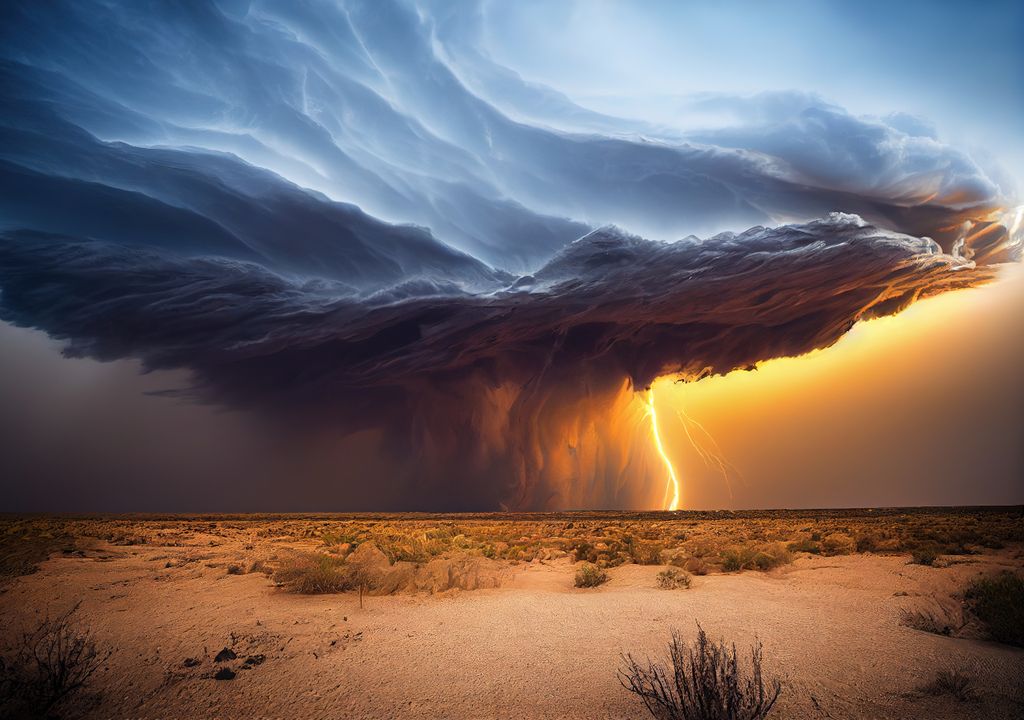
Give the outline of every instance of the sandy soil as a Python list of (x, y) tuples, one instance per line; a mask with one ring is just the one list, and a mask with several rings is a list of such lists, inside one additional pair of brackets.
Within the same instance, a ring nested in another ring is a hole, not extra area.
[[(956, 591), (977, 574), (1022, 565), (1019, 547), (971, 557), (942, 569), (909, 564), (906, 556), (858, 555), (802, 558), (776, 571), (696, 576), (691, 590), (657, 590), (657, 566), (627, 565), (610, 570), (611, 582), (597, 589), (573, 589), (574, 566), (566, 559), (520, 565), (507, 571), (501, 588), (428, 594), (367, 597), (361, 610), (355, 593), (309, 596), (285, 594), (262, 574), (227, 575), (224, 560), (242, 550), (242, 544), (217, 548), (97, 545), (83, 557), (53, 557), (35, 573), (10, 582), (0, 596), (5, 633), (47, 610), (58, 612), (81, 600), (78, 616), (114, 651), (96, 683), (103, 701), (89, 716), (100, 718), (643, 718), (646, 712), (619, 684), (614, 673), (622, 652), (659, 655), (673, 627), (692, 637), (698, 620), (711, 636), (735, 641), (742, 651), (757, 636), (763, 641), (767, 670), (783, 679), (783, 692), (774, 718), (1023, 718), (1024, 650), (976, 639), (942, 637), (900, 626), (900, 610), (942, 604), (957, 613)], [(964, 668), (974, 676), (979, 698), (972, 702), (923, 695), (915, 690), (945, 667)], [(232, 681), (215, 681), (213, 673), (225, 664), (238, 672)], [(213, 657), (226, 646), (238, 655), (235, 660), (216, 664)]]

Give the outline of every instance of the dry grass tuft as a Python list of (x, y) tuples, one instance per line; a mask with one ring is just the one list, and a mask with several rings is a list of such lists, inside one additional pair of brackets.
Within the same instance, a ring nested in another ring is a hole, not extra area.
[(977, 698), (973, 688), (973, 681), (970, 675), (960, 670), (955, 669), (939, 670), (934, 679), (919, 689), (923, 693), (936, 696), (950, 695), (963, 703)]

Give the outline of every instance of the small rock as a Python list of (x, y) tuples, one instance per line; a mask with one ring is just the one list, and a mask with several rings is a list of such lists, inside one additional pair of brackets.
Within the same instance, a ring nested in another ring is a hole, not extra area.
[(228, 667), (221, 667), (214, 676), (214, 679), (219, 680), (231, 680), (236, 677), (236, 673)]
[(253, 666), (262, 664), (266, 660), (265, 655), (259, 654), (255, 655), (248, 656), (244, 662), (245, 665), (249, 666)]
[(183, 662), (184, 667), (193, 667), (198, 666), (201, 662), (201, 660), (197, 658), (193, 658), (189, 657), (191, 658), (186, 658)]
[(236, 659), (237, 657), (236, 653), (229, 648), (225, 647), (217, 654), (215, 658), (215, 662), (219, 663), (227, 661)]

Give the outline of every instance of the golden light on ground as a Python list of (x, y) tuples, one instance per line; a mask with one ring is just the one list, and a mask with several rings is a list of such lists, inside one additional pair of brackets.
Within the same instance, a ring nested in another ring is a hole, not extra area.
[[(648, 395), (655, 445), (667, 468), (688, 478), (681, 505), (688, 507), (798, 506), (800, 483), (818, 482), (816, 490), (824, 503), (830, 484), (843, 502), (858, 503), (852, 467), (864, 468), (864, 487), (883, 484), (885, 471), (910, 487), (935, 471), (933, 456), (945, 455), (969, 468), (960, 477), (970, 476), (970, 458), (959, 459), (954, 450), (969, 415), (978, 434), (986, 432), (979, 422), (997, 425), (1011, 412), (1009, 397), (987, 418), (981, 394), (997, 400), (1001, 394), (1015, 395), (1019, 386), (1011, 359), (1021, 360), (1020, 315), (1024, 307), (1024, 268), (1012, 265), (991, 285), (952, 292), (923, 300), (897, 315), (859, 323), (834, 346), (799, 357), (762, 362), (755, 371), (739, 371), (686, 384), (666, 376), (655, 381)], [(771, 493), (777, 485), (780, 499), (774, 504)], [(893, 497), (914, 499), (893, 490)]]

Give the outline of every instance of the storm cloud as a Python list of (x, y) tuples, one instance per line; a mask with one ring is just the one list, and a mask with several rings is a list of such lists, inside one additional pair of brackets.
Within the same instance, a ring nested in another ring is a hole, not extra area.
[(984, 281), (991, 272), (943, 253), (934, 242), (879, 230), (853, 216), (835, 215), (822, 221), (668, 244), (641, 239), (611, 228), (598, 230), (569, 245), (538, 272), (494, 293), (470, 294), (410, 282), (368, 295), (347, 295), (329, 284), (290, 280), (252, 264), (220, 258), (188, 258), (100, 242), (26, 233), (6, 234), (0, 243), (4, 320), (41, 328), (68, 342), (68, 352), (103, 359), (138, 357), (151, 369), (188, 367), (193, 373), (195, 396), (229, 405), (272, 409), (304, 421), (331, 422), (347, 432), (382, 426), (396, 451), (418, 458), (425, 488), (444, 482), (451, 492), (486, 477), (493, 490), (492, 502), (518, 507), (544, 507), (588, 500), (592, 503), (637, 502), (630, 494), (650, 489), (629, 479), (630, 454), (597, 460), (589, 475), (602, 478), (598, 488), (577, 486), (578, 477), (556, 460), (576, 453), (578, 423), (595, 427), (621, 399), (666, 373), (691, 380), (830, 345), (859, 319), (897, 311), (919, 297)]
[(187, 369), (193, 380), (176, 395), (270, 414), (290, 424), (334, 427), (341, 434), (380, 429), (392, 454), (406, 458), (421, 496), (473, 497), (482, 507), (642, 507), (660, 480), (639, 437), (642, 413), (634, 394), (663, 374), (691, 380), (829, 346), (859, 320), (898, 311), (923, 296), (985, 282), (999, 263), (1020, 259), (1022, 236), (1006, 189), (914, 117), (858, 118), (814, 96), (797, 93), (692, 98), (693, 117), (717, 117), (714, 125), (663, 128), (583, 111), (562, 95), (529, 84), (490, 60), (474, 23), (435, 4), (374, 1), (187, 5), (97, 3), (10, 4), (4, 7), (0, 69), (0, 319), (63, 339), (68, 355), (101, 359), (138, 358), (146, 369)]

